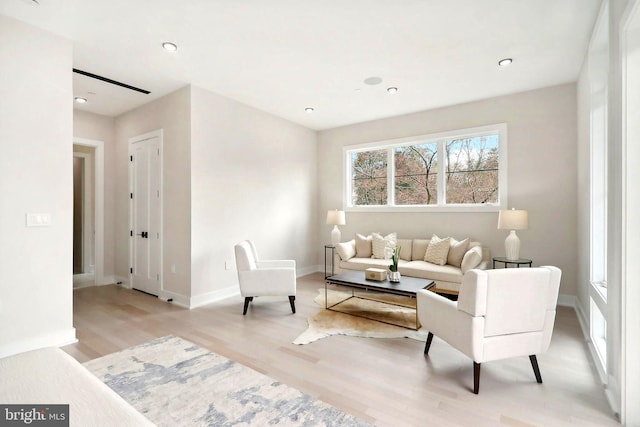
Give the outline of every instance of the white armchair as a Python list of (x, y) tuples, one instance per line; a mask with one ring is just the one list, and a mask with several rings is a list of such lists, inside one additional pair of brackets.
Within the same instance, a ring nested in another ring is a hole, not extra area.
[(255, 296), (288, 296), (292, 312), (295, 313), (296, 277), (296, 267), (295, 260), (278, 260), (260, 261), (253, 241), (247, 240), (235, 245), (235, 252), (236, 264), (241, 295), (245, 298), (243, 313), (245, 316), (249, 305)]
[(434, 334), (472, 359), (474, 367), (474, 394), (479, 392), (480, 368), (482, 362), (528, 355), (538, 383), (542, 383), (536, 355), (545, 352), (549, 346), (554, 324), (561, 272), (557, 267), (548, 266), (535, 268), (518, 268), (490, 270), (469, 270), (463, 278), (457, 303), (430, 291), (420, 290), (417, 294), (417, 313), (422, 329), (429, 332), (424, 352), (428, 354)]

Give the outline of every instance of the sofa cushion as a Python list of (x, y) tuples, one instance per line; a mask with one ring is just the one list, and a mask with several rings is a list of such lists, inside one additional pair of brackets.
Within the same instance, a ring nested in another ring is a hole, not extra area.
[(437, 265), (425, 261), (417, 260), (399, 265), (399, 270), (402, 276), (403, 275), (440, 281), (460, 283), (462, 280), (462, 273), (459, 268), (449, 265)]
[(347, 260), (354, 257), (356, 254), (356, 246), (355, 239), (352, 239), (351, 241), (339, 243), (335, 245), (338, 254), (342, 260)]
[[(354, 257), (347, 261), (340, 261), (339, 267), (343, 269), (358, 270), (363, 271), (368, 268), (375, 268), (388, 269), (389, 265), (392, 264), (390, 260), (379, 259), (373, 258), (366, 258)], [(398, 264), (399, 268), (404, 265), (408, 263), (407, 261), (400, 259)]]
[(482, 259), (482, 248), (479, 246), (474, 246), (467, 251), (464, 256), (461, 265), (461, 270), (464, 275), (467, 271), (476, 267), (481, 263)]
[(395, 232), (384, 236), (378, 233), (372, 233), (372, 252), (373, 258), (382, 259), (386, 259), (385, 248), (395, 248), (397, 240), (397, 236)]
[(372, 255), (372, 235), (366, 236), (360, 234), (356, 234), (355, 238), (356, 244), (356, 256), (359, 258), (370, 258)]
[(424, 260), (425, 254), (430, 241), (422, 239), (413, 239), (412, 245), (412, 249), (411, 260)]
[(412, 259), (412, 240), (410, 239), (398, 239), (397, 241), (397, 245), (401, 247), (400, 254), (400, 259), (406, 260), (407, 261), (411, 261)]
[(447, 261), (447, 258), (450, 246), (450, 237), (440, 238), (434, 234), (431, 239), (428, 246), (423, 260), (437, 265), (445, 265)]
[(454, 265), (452, 266), (460, 267), (464, 255), (468, 249), (469, 243), (469, 238), (459, 241), (453, 238), (450, 238), (450, 246), (447, 258), (447, 264)]

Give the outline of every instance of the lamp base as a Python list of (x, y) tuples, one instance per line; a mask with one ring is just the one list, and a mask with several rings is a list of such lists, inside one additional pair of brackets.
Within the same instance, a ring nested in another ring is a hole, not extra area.
[(513, 261), (519, 259), (520, 240), (516, 234), (515, 230), (511, 230), (509, 234), (505, 240), (505, 246), (506, 258)]
[(337, 225), (334, 225), (334, 227), (332, 231), (331, 232), (331, 241), (333, 246), (337, 245), (341, 240), (341, 233)]

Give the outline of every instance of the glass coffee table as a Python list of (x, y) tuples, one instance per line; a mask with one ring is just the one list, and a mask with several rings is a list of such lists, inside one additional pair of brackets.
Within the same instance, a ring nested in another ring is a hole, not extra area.
[[(417, 317), (417, 311), (415, 306), (398, 303), (383, 301), (379, 299), (366, 297), (361, 294), (356, 294), (354, 290), (359, 289), (367, 292), (372, 291), (379, 293), (391, 294), (403, 296), (415, 299), (417, 291), (421, 289), (430, 289), (435, 286), (433, 280), (402, 276), (400, 282), (391, 282), (387, 280), (379, 281), (365, 279), (365, 271), (349, 271), (339, 274), (330, 276), (325, 278), (325, 309), (339, 312), (369, 319), (410, 329), (418, 330), (420, 326)], [(394, 305), (413, 309), (415, 312), (415, 322), (413, 327), (390, 321), (381, 320), (372, 316), (367, 316), (366, 312), (361, 312), (355, 313), (342, 311), (335, 308), (353, 298), (357, 298), (375, 301), (384, 304)], [(335, 303), (329, 304), (327, 288), (328, 285), (334, 285), (342, 287), (347, 287), (351, 289), (351, 295)]]

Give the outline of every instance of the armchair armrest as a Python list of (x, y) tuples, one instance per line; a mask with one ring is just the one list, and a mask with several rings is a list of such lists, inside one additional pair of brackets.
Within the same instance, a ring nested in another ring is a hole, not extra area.
[(296, 264), (295, 260), (266, 260), (262, 261), (256, 261), (256, 265), (258, 269), (271, 268), (295, 268)]
[(420, 289), (417, 293), (417, 312), (422, 330), (428, 331), (442, 339), (452, 346), (476, 361), (482, 361), (482, 343), (484, 327), (484, 317), (474, 317), (464, 311), (458, 310), (457, 303), (430, 291)]

